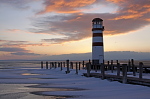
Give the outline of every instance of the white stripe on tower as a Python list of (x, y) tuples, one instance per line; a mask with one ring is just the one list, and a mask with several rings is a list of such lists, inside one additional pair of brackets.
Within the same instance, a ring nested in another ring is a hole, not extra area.
[(99, 64), (103, 63), (104, 57), (103, 41), (103, 30), (104, 32), (103, 20), (99, 18), (94, 18), (92, 21), (93, 28), (92, 29), (93, 34), (92, 45), (92, 64)]

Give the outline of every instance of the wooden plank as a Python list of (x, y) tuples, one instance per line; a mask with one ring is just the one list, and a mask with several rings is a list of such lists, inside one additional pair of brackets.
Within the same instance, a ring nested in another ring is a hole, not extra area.
[[(131, 82), (129, 81), (135, 81), (139, 82), (148, 83), (150, 84), (150, 79), (147, 79), (143, 78), (143, 79), (132, 77), (127, 77), (127, 81)], [(106, 80), (108, 78), (121, 79), (122, 79), (122, 76), (119, 76), (106, 74), (105, 75)], [(90, 77), (100, 77), (103, 76), (99, 73), (90, 73)], [(85, 76), (88, 74), (84, 73), (82, 74)]]

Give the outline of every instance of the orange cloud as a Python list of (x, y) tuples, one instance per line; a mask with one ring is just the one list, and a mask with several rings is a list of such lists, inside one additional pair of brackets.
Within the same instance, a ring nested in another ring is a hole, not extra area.
[(70, 1), (64, 0), (46, 0), (44, 4), (45, 4), (45, 9), (37, 14), (41, 14), (50, 12), (65, 13), (78, 13), (82, 11), (80, 8), (93, 4), (96, 0), (68, 0)]
[[(139, 0), (135, 1), (131, 1), (127, 2), (129, 1), (124, 1), (123, 3), (119, 3), (124, 0), (116, 0), (114, 1), (116, 2), (121, 5), (119, 5), (120, 9), (116, 12), (120, 15), (115, 18), (114, 19), (114, 20), (127, 19), (133, 19), (142, 18), (144, 16), (149, 16), (145, 14), (149, 14), (150, 12), (150, 4), (148, 4), (148, 0), (138, 1)], [(113, 1), (115, 0), (106, 0), (109, 1)]]
[(126, 0), (105, 0), (107, 1), (117, 3), (124, 2)]
[[(114, 35), (123, 34), (138, 30), (145, 26), (150, 24), (149, 18), (150, 14), (150, 7), (149, 0), (98, 0), (70, 0), (57, 0), (57, 2), (53, 0), (45, 0), (45, 9), (39, 13), (43, 14), (48, 12), (67, 13), (72, 13), (68, 15), (59, 14), (55, 15), (51, 15), (47, 17), (45, 17), (43, 21), (39, 22), (39, 24), (36, 24), (36, 28), (34, 32), (39, 33), (56, 34), (63, 35), (63, 37), (61, 38), (56, 38), (42, 39), (42, 41), (54, 43), (58, 43), (58, 44), (71, 41), (76, 41), (91, 37), (91, 27), (92, 29), (91, 21), (93, 18), (98, 17), (102, 18), (104, 20), (104, 24), (105, 28), (104, 34), (109, 35)], [(89, 13), (81, 12), (86, 9), (85, 8), (89, 11), (89, 6), (93, 5), (99, 7), (99, 4), (104, 4), (109, 5), (110, 3), (114, 3), (118, 5), (118, 11), (115, 13)]]
[(131, 15), (125, 15), (114, 18), (114, 20), (125, 19), (134, 19), (138, 18), (142, 16), (141, 14), (133, 14)]
[(150, 22), (150, 17), (149, 19), (145, 19), (145, 20)]

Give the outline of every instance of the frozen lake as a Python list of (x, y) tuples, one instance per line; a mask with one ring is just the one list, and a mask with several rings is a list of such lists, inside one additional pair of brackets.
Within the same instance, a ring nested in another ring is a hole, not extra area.
[(63, 99), (67, 98), (74, 99), (150, 99), (150, 88), (146, 86), (135, 85), (129, 84), (123, 84), (115, 81), (111, 82), (107, 80), (102, 80), (98, 78), (89, 77), (91, 78), (89, 78), (82, 76), (81, 77), (82, 73), (87, 72), (84, 70), (80, 70), (78, 76), (76, 73), (75, 75), (75, 70), (71, 70), (71, 73), (67, 74), (65, 73), (66, 69), (65, 67), (61, 72), (60, 68), (52, 69), (40, 69), (40, 62), (36, 61), (17, 62), (13, 61), (8, 62), (4, 61), (6, 62), (0, 62), (0, 99)]

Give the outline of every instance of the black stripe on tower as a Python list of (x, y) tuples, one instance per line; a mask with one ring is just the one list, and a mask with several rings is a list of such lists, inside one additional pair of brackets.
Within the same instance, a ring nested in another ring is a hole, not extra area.
[(103, 42), (94, 42), (93, 41), (92, 46), (103, 46)]
[(93, 37), (103, 37), (103, 33), (93, 33)]

